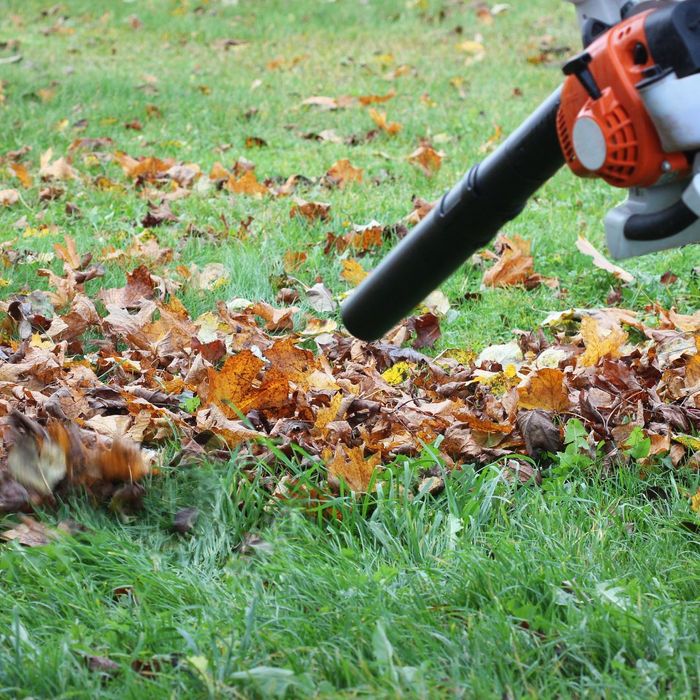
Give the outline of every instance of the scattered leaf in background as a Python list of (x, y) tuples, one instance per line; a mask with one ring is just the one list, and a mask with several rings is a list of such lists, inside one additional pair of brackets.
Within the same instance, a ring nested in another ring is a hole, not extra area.
[(379, 129), (392, 136), (396, 135), (401, 131), (402, 127), (398, 122), (388, 122), (386, 112), (381, 112), (373, 108), (369, 108), (369, 114), (370, 116)]
[(583, 236), (579, 235), (576, 244), (579, 251), (585, 255), (591, 257), (594, 265), (599, 268), (608, 272), (624, 283), (629, 284), (635, 281), (634, 276), (611, 262), (604, 256)]
[(341, 279), (350, 283), (351, 285), (356, 286), (366, 278), (368, 274), (358, 261), (352, 258), (342, 260), (342, 270), (340, 274)]
[(436, 151), (431, 146), (419, 146), (408, 158), (409, 162), (419, 168), (425, 175), (429, 177), (435, 174), (440, 168), (444, 154)]
[(334, 164), (327, 172), (326, 177), (332, 184), (343, 190), (348, 183), (356, 182), (361, 183), (363, 178), (363, 173), (362, 169), (354, 167), (348, 159), (341, 159)]

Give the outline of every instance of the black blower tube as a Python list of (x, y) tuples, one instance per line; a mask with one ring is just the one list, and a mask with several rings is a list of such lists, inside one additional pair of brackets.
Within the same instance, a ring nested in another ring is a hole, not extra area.
[(468, 173), (400, 243), (361, 284), (344, 303), (342, 309), (343, 322), (351, 334), (368, 342), (380, 337), (402, 319), (433, 290), (452, 274), (476, 251), (487, 244), (507, 222), (519, 215), (532, 195), (564, 165), (564, 159), (557, 135), (556, 122), (561, 96), (560, 87), (493, 153)]

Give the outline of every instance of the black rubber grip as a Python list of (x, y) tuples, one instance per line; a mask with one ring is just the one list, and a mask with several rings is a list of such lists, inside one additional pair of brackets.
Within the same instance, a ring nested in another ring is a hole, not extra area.
[(682, 199), (672, 205), (660, 211), (647, 214), (637, 214), (630, 217), (625, 224), (624, 231), (625, 238), (636, 241), (649, 241), (665, 239), (675, 235), (690, 227), (698, 220), (698, 216), (685, 204)]
[(488, 243), (504, 225), (522, 211), (530, 197), (565, 164), (557, 136), (556, 123), (562, 91), (558, 89), (492, 154), (469, 172), (380, 264), (343, 304), (342, 313), (344, 323), (349, 332), (363, 340), (376, 340), (404, 317), (431, 292), (459, 268), (474, 252)]

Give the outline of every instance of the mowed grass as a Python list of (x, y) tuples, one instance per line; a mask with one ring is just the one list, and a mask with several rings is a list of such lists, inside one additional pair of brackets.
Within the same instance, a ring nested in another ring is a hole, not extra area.
[[(270, 501), (265, 470), (252, 485), (242, 476), (240, 460), (188, 470), (167, 468), (147, 484), (146, 513), (122, 520), (79, 497), (42, 516), (49, 524), (70, 516), (87, 531), (36, 551), (3, 544), (0, 550), (0, 697), (239, 697), (696, 697), (700, 691), (699, 537), (686, 498), (698, 488), (698, 474), (670, 471), (664, 463), (641, 479), (633, 468), (611, 475), (553, 470), (540, 487), (517, 488), (504, 483), (495, 467), (477, 475), (469, 465), (449, 477), (444, 494), (411, 496), (418, 472), (443, 469), (427, 449), (425, 459), (391, 465), (379, 493), (358, 502), (338, 498), (339, 519)], [(181, 297), (193, 315), (235, 296), (273, 301), (285, 251), (305, 251), (309, 259), (294, 275), (308, 285), (319, 275), (336, 294), (346, 290), (337, 257), (322, 254), (324, 235), (375, 219), (390, 225), (410, 212), (412, 195), (433, 200), (465, 171), (498, 125), (510, 132), (560, 83), (559, 61), (533, 65), (543, 37), (554, 46), (579, 47), (572, 8), (557, 0), (515, 3), (489, 26), (479, 21), (470, 3), (392, 0), (189, 2), (64, 2), (55, 11), (35, 0), (5, 0), (0, 18), (0, 41), (19, 40), (23, 62), (0, 65), (6, 103), (0, 107), (3, 152), (29, 145), (34, 172), (47, 147), (62, 156), (76, 137), (111, 137), (117, 150), (199, 163), (206, 172), (217, 160), (229, 165), (241, 155), (255, 162), (258, 177), (320, 176), (341, 157), (364, 169), (364, 183), (339, 191), (308, 185), (300, 196), (331, 202), (331, 220), (313, 225), (289, 219), (289, 199), (260, 201), (210, 192), (172, 203), (180, 222), (154, 230), (160, 242), (178, 249), (175, 264), (224, 262), (231, 272), (228, 283), (209, 296), (185, 289)], [(507, 229), (532, 239), (537, 271), (561, 279), (563, 294), (548, 290), (480, 290), (481, 270), (466, 267), (443, 287), (453, 305), (438, 348), (478, 349), (511, 337), (511, 328), (534, 329), (551, 310), (604, 305), (612, 280), (575, 251), (580, 231), (602, 247), (602, 216), (622, 194), (563, 172), (541, 191), (523, 216)], [(69, 233), (83, 252), (126, 246), (139, 233), (147, 204), (134, 192), (103, 192), (82, 183), (67, 183), (64, 198), (38, 204), (38, 181), (18, 206), (0, 210), (0, 237), (32, 250), (47, 251)], [(699, 251), (689, 247), (624, 263), (639, 281), (623, 291), (623, 304), (640, 311), (653, 300), (686, 312), (697, 308)], [(352, 146), (302, 139), (301, 134), (333, 129), (341, 136), (363, 135), (375, 125), (360, 106), (331, 112), (300, 106), (307, 96), (385, 94), (393, 88), (397, 96), (377, 107), (403, 126), (401, 133)], [(424, 137), (447, 153), (439, 174), (428, 179), (405, 160)], [(222, 228), (222, 214), (231, 227), (253, 216), (248, 239), (211, 243), (188, 232), (188, 226)], [(36, 264), (1, 270), (3, 297), (37, 285)], [(173, 535), (172, 516), (182, 507), (196, 507), (202, 512), (191, 537)], [(479, 33), (487, 54), (469, 66), (457, 45)], [(118, 166), (77, 161), (80, 172), (124, 182)], [(125, 270), (108, 264), (105, 278), (88, 284), (88, 292), (123, 283)], [(121, 667), (112, 678), (88, 668), (87, 656), (107, 656)], [(55, 224), (57, 233), (27, 235), (14, 224), (23, 215), (32, 231)], [(66, 199), (80, 206), (82, 219), (65, 215)], [(216, 41), (224, 38), (250, 42), (224, 51)], [(405, 64), (410, 74), (391, 81), (385, 75)], [(312, 479), (294, 460), (279, 467)], [(17, 185), (0, 165), (0, 189)], [(266, 148), (246, 149), (248, 136), (263, 138)], [(667, 287), (659, 278), (670, 269), (680, 280)], [(45, 103), (36, 91), (45, 88), (55, 92)], [(142, 132), (123, 128), (138, 118)], [(138, 673), (139, 661), (148, 664), (152, 674)], [(163, 117), (147, 116), (152, 103)], [(369, 268), (379, 254), (362, 259)]]

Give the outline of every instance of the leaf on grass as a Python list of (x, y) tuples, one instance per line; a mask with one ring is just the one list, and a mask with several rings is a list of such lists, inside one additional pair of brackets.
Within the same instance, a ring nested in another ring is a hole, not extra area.
[(518, 388), (518, 404), (521, 409), (540, 409), (548, 411), (563, 412), (569, 411), (570, 405), (568, 392), (564, 385), (564, 374), (560, 369), (544, 368), (530, 374), (524, 385)]
[(303, 101), (301, 105), (314, 106), (319, 107), (323, 109), (330, 110), (344, 109), (353, 105), (356, 99), (351, 96), (341, 96), (337, 98), (334, 98), (326, 96), (311, 96)]
[(22, 545), (29, 547), (35, 547), (44, 546), (55, 540), (60, 536), (57, 530), (48, 528), (43, 524), (28, 516), (23, 516), (20, 524), (12, 528), (0, 532), (0, 539), (7, 541), (15, 541)]
[(466, 40), (457, 44), (457, 49), (472, 56), (484, 55), (485, 51), (485, 47), (480, 41), (472, 40)]
[(426, 176), (430, 177), (439, 171), (444, 154), (436, 151), (430, 146), (423, 146), (419, 147), (408, 156), (408, 161), (420, 169)]
[(269, 304), (262, 302), (258, 302), (249, 308), (250, 312), (260, 317), (264, 320), (266, 329), (270, 331), (277, 332), (293, 329), (293, 315), (299, 311), (298, 307), (291, 307), (280, 309), (276, 309)]
[(122, 288), (102, 289), (98, 296), (102, 300), (105, 305), (113, 304), (123, 308), (137, 308), (143, 300), (153, 299), (155, 291), (155, 285), (148, 269), (145, 265), (141, 265), (127, 275), (127, 284)]
[(226, 189), (233, 193), (246, 195), (260, 198), (271, 193), (265, 185), (259, 183), (253, 170), (247, 170), (240, 178), (236, 178), (235, 175), (231, 175), (224, 185)]
[(170, 208), (170, 204), (168, 201), (164, 201), (160, 204), (156, 204), (152, 202), (148, 202), (148, 211), (141, 221), (142, 225), (147, 228), (152, 228), (158, 226), (164, 223), (170, 223), (177, 222), (178, 218), (173, 213)]
[(33, 180), (26, 167), (24, 164), (17, 162), (11, 162), (8, 167), (19, 180), (22, 186), (26, 189), (32, 188)]
[(691, 497), (691, 510), (696, 513), (700, 515), (700, 489)]
[(527, 454), (535, 459), (539, 458), (543, 452), (554, 454), (564, 449), (561, 432), (554, 422), (552, 414), (542, 410), (521, 411), (517, 418), (517, 424), (525, 440)]
[(628, 341), (628, 334), (617, 325), (605, 333), (598, 321), (591, 316), (585, 316), (581, 323), (581, 334), (583, 338), (586, 350), (578, 359), (578, 366), (585, 367), (594, 367), (603, 357), (620, 358), (622, 347)]
[(47, 180), (63, 180), (78, 179), (78, 173), (70, 164), (66, 158), (62, 157), (52, 162), (53, 150), (50, 148), (40, 156), (40, 168), (39, 173), (42, 179)]
[(401, 123), (393, 122), (388, 122), (386, 112), (381, 112), (373, 108), (369, 108), (369, 114), (370, 116), (379, 129), (392, 136), (398, 134), (402, 129)]
[(312, 309), (320, 313), (331, 313), (338, 307), (334, 300), (331, 291), (320, 281), (307, 290), (307, 300)]
[(321, 319), (312, 317), (308, 319), (305, 327), (300, 331), (300, 335), (306, 337), (323, 335), (332, 333), (337, 330), (338, 326), (337, 322), (331, 319)]
[(332, 458), (327, 463), (327, 468), (330, 475), (346, 483), (354, 493), (365, 493), (368, 489), (375, 470), (381, 463), (381, 453), (376, 453), (365, 459), (363, 447), (347, 447), (342, 444), (338, 444)]
[(326, 176), (329, 182), (343, 190), (347, 184), (353, 182), (362, 182), (363, 177), (363, 173), (362, 169), (354, 167), (348, 159), (342, 159), (338, 161), (327, 171)]
[(225, 285), (229, 278), (229, 274), (226, 267), (221, 263), (214, 262), (206, 264), (202, 269), (198, 268), (194, 263), (189, 267), (189, 274), (188, 287), (198, 291), (211, 291)]
[(488, 287), (505, 287), (522, 285), (529, 289), (536, 287), (542, 284), (551, 287), (558, 287), (558, 280), (551, 278), (546, 278), (534, 272), (534, 260), (530, 253), (530, 243), (516, 234), (511, 238), (500, 235), (496, 242), (496, 247), (500, 252), (499, 256), (495, 265), (484, 273), (483, 284)]
[(367, 106), (373, 104), (385, 103), (397, 95), (395, 90), (390, 90), (389, 92), (383, 95), (370, 95), (360, 96), (357, 98), (359, 103), (363, 106)]
[(329, 218), (330, 204), (318, 202), (307, 201), (300, 198), (294, 198), (294, 203), (290, 211), (290, 218), (300, 217), (310, 221), (320, 220), (324, 221)]
[(179, 510), (173, 518), (173, 530), (179, 534), (187, 534), (192, 531), (199, 516), (199, 510), (194, 507), (190, 507)]
[(360, 264), (358, 261), (352, 258), (342, 260), (342, 270), (340, 274), (340, 278), (348, 282), (354, 286), (358, 285), (367, 277), (368, 273)]
[(415, 197), (412, 202), (413, 206), (413, 210), (406, 218), (407, 223), (415, 225), (421, 221), (430, 213), (437, 203), (438, 202), (429, 202), (419, 197)]
[(612, 263), (604, 256), (584, 237), (579, 234), (576, 245), (580, 252), (592, 258), (593, 264), (597, 267), (610, 273), (615, 277), (623, 282), (628, 284), (635, 281), (634, 276), (618, 266)]
[(8, 207), (13, 205), (17, 203), (20, 199), (20, 195), (18, 191), (14, 189), (5, 189), (0, 191), (0, 206), (4, 206)]
[(115, 160), (120, 164), (125, 175), (134, 180), (139, 180), (152, 182), (160, 178), (166, 177), (166, 173), (175, 163), (173, 159), (168, 159), (162, 160), (155, 157), (148, 157), (140, 159), (135, 159), (121, 152), (117, 152), (114, 156)]
[(301, 251), (286, 251), (283, 256), (283, 267), (285, 272), (289, 274), (294, 272), (301, 268), (308, 259), (308, 253)]

